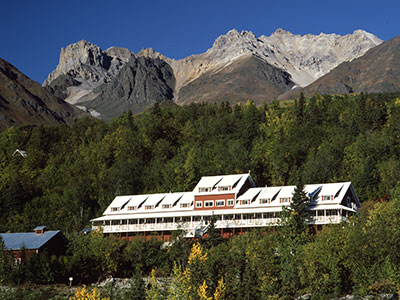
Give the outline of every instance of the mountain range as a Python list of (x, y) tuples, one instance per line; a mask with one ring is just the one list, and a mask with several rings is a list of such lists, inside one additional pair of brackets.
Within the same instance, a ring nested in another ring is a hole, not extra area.
[(90, 42), (83, 40), (61, 49), (59, 64), (43, 83), (46, 93), (59, 101), (63, 100), (95, 116), (106, 120), (118, 116), (125, 111), (140, 112), (157, 102), (168, 102), (180, 105), (196, 102), (226, 102), (235, 103), (251, 100), (258, 104), (267, 103), (274, 99), (282, 100), (297, 97), (302, 92), (308, 97), (316, 93), (327, 94), (337, 94), (357, 92), (391, 92), (400, 90), (400, 65), (399, 61), (400, 37), (384, 42), (373, 34), (360, 30), (343, 36), (335, 34), (303, 35), (296, 35), (282, 29), (277, 30), (269, 36), (256, 37), (252, 32), (246, 31), (239, 32), (233, 29), (215, 40), (211, 48), (205, 52), (178, 60), (171, 59), (150, 48), (134, 53), (127, 48), (114, 47), (104, 50)]

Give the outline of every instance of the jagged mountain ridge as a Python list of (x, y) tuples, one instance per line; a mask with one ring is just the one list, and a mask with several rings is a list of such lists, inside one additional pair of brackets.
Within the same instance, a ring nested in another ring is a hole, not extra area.
[(81, 105), (89, 109), (90, 112), (95, 112), (104, 119), (109, 119), (117, 116), (130, 109), (134, 113), (138, 113), (156, 102), (161, 102), (173, 99), (173, 88), (175, 81), (172, 68), (163, 60), (144, 57), (132, 57), (123, 67), (113, 80), (94, 89), (93, 92), (81, 98)]
[[(163, 61), (172, 68), (174, 79), (164, 81), (161, 77), (154, 81), (160, 82), (164, 87), (151, 86), (157, 90), (157, 98), (152, 101), (170, 100), (170, 89), (173, 89), (173, 101), (177, 104), (206, 101), (224, 101), (223, 99), (234, 102), (250, 99), (260, 103), (267, 102), (296, 87), (304, 87), (324, 75), (344, 61), (351, 61), (382, 42), (378, 37), (358, 29), (352, 34), (342, 36), (334, 34), (307, 35), (301, 36), (279, 29), (270, 36), (261, 36), (257, 38), (253, 33), (246, 31), (239, 32), (234, 29), (217, 38), (211, 48), (203, 53), (189, 56), (180, 60), (170, 59), (151, 49), (144, 49), (136, 55), (126, 49), (113, 47), (105, 51), (85, 40), (68, 46), (61, 51), (60, 62), (55, 71), (51, 73), (44, 83), (52, 92), (71, 103), (79, 103), (85, 101), (86, 106), (96, 110), (96, 103), (101, 103), (103, 113), (107, 110), (107, 97), (111, 99), (110, 109), (114, 109), (117, 101), (119, 107), (134, 107), (130, 105), (122, 105), (123, 101), (130, 101), (124, 96), (117, 99), (109, 86), (117, 86), (117, 83), (109, 84), (116, 79), (126, 81), (119, 73), (130, 60), (139, 57), (146, 57), (153, 60), (158, 59)], [(141, 103), (141, 110), (147, 99), (131, 101)], [(107, 86), (99, 95), (99, 89), (101, 85)], [(111, 96), (103, 97), (106, 89)], [(120, 49), (111, 55), (110, 49)], [(135, 82), (135, 88), (143, 89)], [(158, 92), (168, 91), (164, 96)], [(89, 100), (95, 101), (89, 106)], [(242, 62), (249, 62), (248, 67)], [(103, 98), (97, 99), (101, 93)], [(247, 78), (239, 75), (246, 74)]]
[(71, 124), (77, 118), (85, 114), (80, 110), (57, 98), (50, 92), (44, 88), (37, 82), (33, 81), (8, 62), (0, 58), (0, 131), (14, 125), (44, 125)]
[(396, 92), (400, 90), (400, 36), (396, 37), (383, 43), (376, 47), (371, 49), (364, 55), (350, 62), (344, 62), (328, 73), (303, 89), (286, 93), (280, 96), (281, 99), (287, 99), (298, 96), (302, 92), (307, 96), (312, 96), (317, 93), (322, 94), (339, 94), (365, 92), (369, 93), (384, 92)]
[(97, 46), (84, 40), (78, 42), (61, 49), (59, 63), (56, 69), (48, 76), (43, 85), (51, 90), (55, 94), (61, 97), (66, 101), (72, 104), (76, 104), (80, 102), (81, 98), (92, 92), (93, 89), (103, 84), (111, 81), (119, 72), (122, 68), (135, 54), (126, 48), (112, 47), (104, 51)]

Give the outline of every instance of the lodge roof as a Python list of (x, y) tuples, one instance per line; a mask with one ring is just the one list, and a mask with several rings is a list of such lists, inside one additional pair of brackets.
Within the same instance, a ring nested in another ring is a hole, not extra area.
[(4, 244), (5, 250), (24, 250), (22, 249), (30, 250), (39, 249), (47, 243), (58, 234), (62, 232), (58, 230), (56, 231), (46, 231), (40, 234), (34, 232), (14, 233), (0, 233), (0, 236)]
[[(105, 216), (93, 220), (109, 220), (121, 218), (134, 218), (143, 217), (160, 216), (160, 212), (164, 216), (176, 216), (189, 214), (193, 215), (202, 214), (208, 214), (203, 210), (199, 211), (195, 210), (193, 203), (196, 196), (230, 194), (237, 194), (235, 206), (230, 209), (225, 208), (223, 210), (216, 208), (210, 211), (218, 210), (218, 212), (223, 214), (230, 213), (245, 213), (262, 208), (262, 211), (280, 211), (283, 206), (291, 205), (289, 201), (280, 201), (281, 198), (292, 198), (295, 189), (295, 185), (289, 186), (257, 187), (256, 188), (250, 174), (203, 176), (192, 192), (180, 192), (137, 195), (117, 196), (112, 202), (103, 214)], [(352, 206), (347, 207), (342, 203), (345, 198), (346, 193), (350, 191), (354, 197), (357, 207), (361, 206), (351, 182), (339, 182), (337, 183), (313, 184), (305, 185), (304, 189), (307, 195), (312, 200), (309, 208), (310, 210), (342, 208), (350, 211), (354, 211)], [(219, 190), (218, 187), (224, 187), (231, 186), (230, 190)], [(240, 200), (250, 200), (250, 203), (242, 205)], [(200, 191), (200, 188), (207, 188), (211, 188), (211, 191)], [(329, 201), (321, 196), (332, 196)], [(244, 185), (248, 179), (250, 186)], [(259, 201), (262, 199), (270, 199), (270, 201)], [(163, 205), (170, 205), (170, 207), (163, 207)]]
[[(224, 194), (228, 193), (237, 194), (243, 186), (248, 179), (253, 187), (256, 186), (249, 173), (245, 174), (226, 175), (208, 176), (203, 176), (200, 180), (196, 186), (193, 191), (194, 195), (203, 195), (211, 193), (214, 194), (218, 193), (219, 194)], [(230, 191), (219, 190), (218, 187), (231, 187)], [(206, 192), (199, 190), (202, 188), (211, 188), (211, 191)]]

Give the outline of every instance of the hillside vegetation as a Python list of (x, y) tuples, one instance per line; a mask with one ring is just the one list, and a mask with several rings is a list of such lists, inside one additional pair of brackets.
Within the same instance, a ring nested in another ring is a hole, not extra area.
[[(343, 181), (352, 181), (361, 201), (389, 198), (400, 177), (400, 99), (398, 94), (362, 94), (351, 96), (315, 96), (310, 99), (300, 98), (291, 105), (281, 105), (277, 102), (259, 108), (250, 103), (233, 107), (229, 105), (193, 104), (181, 107), (156, 105), (149, 111), (135, 117), (128, 113), (108, 123), (90, 119), (79, 119), (71, 126), (13, 127), (0, 133), (0, 231), (29, 231), (37, 225), (45, 224), (51, 228), (61, 229), (65, 232), (75, 232), (83, 228), (91, 218), (99, 216), (116, 195), (177, 191), (191, 191), (202, 175), (245, 173), (250, 170), (257, 186), (294, 184), (300, 175), (305, 183), (321, 183)], [(26, 150), (28, 155), (24, 158), (13, 154), (16, 149)]]
[[(309, 100), (301, 97), (292, 104), (281, 105), (277, 102), (259, 108), (250, 103), (233, 107), (229, 105), (193, 104), (181, 107), (156, 105), (149, 111), (135, 117), (128, 113), (108, 123), (90, 119), (79, 119), (71, 126), (14, 127), (0, 133), (0, 231), (31, 231), (34, 226), (45, 224), (51, 229), (62, 229), (72, 241), (64, 257), (49, 257), (45, 254), (30, 258), (27, 265), (11, 270), (6, 256), (0, 256), (0, 282), (63, 282), (71, 275), (79, 282), (91, 282), (110, 276), (142, 278), (154, 269), (157, 276), (170, 277), (185, 292), (189, 283), (192, 299), (214, 294), (223, 277), (225, 299), (283, 299), (310, 292), (315, 298), (349, 293), (368, 294), (397, 291), (400, 287), (400, 253), (396, 250), (400, 242), (400, 191), (398, 187), (400, 164), (400, 94), (361, 94), (344, 96), (315, 96)], [(363, 206), (361, 215), (344, 224), (327, 227), (316, 235), (312, 235), (306, 230), (299, 234), (288, 223), (277, 229), (265, 229), (224, 241), (211, 229), (210, 235), (196, 251), (201, 259), (191, 266), (190, 255), (193, 241), (178, 240), (170, 247), (165, 248), (158, 240), (126, 242), (99, 234), (80, 236), (74, 234), (88, 224), (91, 218), (99, 216), (116, 195), (191, 190), (202, 175), (243, 173), (249, 170), (258, 186), (296, 184), (299, 178), (305, 183), (352, 181)], [(144, 295), (144, 285), (137, 280), (133, 294)], [(148, 293), (155, 293), (162, 299), (162, 292), (154, 281)], [(17, 148), (27, 151), (27, 158), (12, 154)]]

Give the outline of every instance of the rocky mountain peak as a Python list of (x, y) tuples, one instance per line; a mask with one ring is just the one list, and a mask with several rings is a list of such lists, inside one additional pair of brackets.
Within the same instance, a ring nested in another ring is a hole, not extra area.
[(134, 55), (134, 53), (129, 50), (130, 49), (118, 47), (112, 46), (103, 52), (114, 59), (118, 59), (123, 62), (127, 63)]
[(137, 55), (140, 57), (141, 56), (150, 58), (155, 59), (160, 59), (168, 62), (173, 60), (166, 57), (160, 53), (151, 48), (143, 48), (143, 49), (139, 51)]
[(272, 33), (271, 36), (278, 35), (276, 36), (289, 35), (293, 35), (292, 33), (281, 28), (279, 28), (275, 30), (276, 31)]
[(125, 48), (116, 47), (112, 47), (104, 51), (96, 45), (85, 40), (82, 40), (62, 48), (60, 54), (59, 63), (56, 69), (48, 76), (43, 85), (49, 88), (52, 92), (66, 101), (74, 104), (79, 103), (79, 99), (91, 92), (93, 89), (102, 84), (111, 81), (120, 70), (135, 55), (131, 51)]

